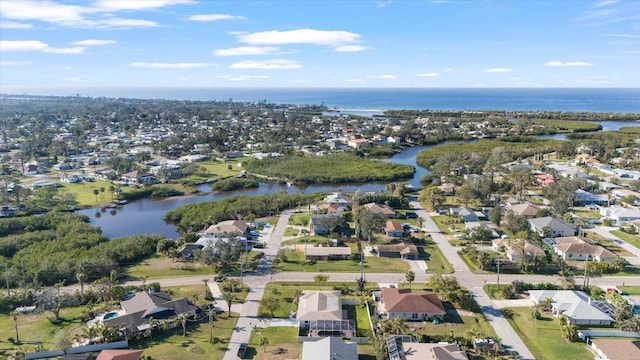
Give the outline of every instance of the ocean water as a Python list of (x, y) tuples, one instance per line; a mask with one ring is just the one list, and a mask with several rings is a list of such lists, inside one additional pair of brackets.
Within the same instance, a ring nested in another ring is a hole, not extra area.
[[(544, 89), (502, 88), (430, 88), (426, 89), (404, 88), (342, 88), (338, 89), (320, 88), (152, 88), (96, 88), (40, 88), (22, 89), (21, 93), (40, 95), (67, 95), (116, 97), (150, 99), (207, 100), (229, 100), (245, 102), (256, 102), (265, 100), (270, 103), (300, 105), (323, 105), (342, 110), (355, 110), (373, 113), (388, 109), (475, 110), (540, 111), (640, 113), (640, 88), (548, 88)], [(8, 92), (6, 88), (2, 92), (15, 94), (18, 92)]]

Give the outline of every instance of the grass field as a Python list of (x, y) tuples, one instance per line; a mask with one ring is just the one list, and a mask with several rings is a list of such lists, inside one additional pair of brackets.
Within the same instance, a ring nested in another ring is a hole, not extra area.
[(640, 296), (640, 286), (618, 286), (619, 289), (628, 293), (631, 295)]
[(57, 333), (61, 332), (65, 333), (67, 338), (71, 339), (74, 334), (81, 332), (82, 323), (80, 317), (81, 312), (86, 309), (84, 306), (65, 308), (60, 311), (60, 317), (62, 320), (60, 324), (53, 324), (47, 319), (54, 316), (50, 312), (20, 315), (17, 316), (18, 330), (18, 335), (22, 345), (19, 346), (11, 344), (8, 340), (9, 337), (16, 338), (13, 319), (10, 315), (0, 314), (0, 349), (6, 350), (6, 353), (12, 353), (19, 350), (29, 352), (35, 351), (37, 346), (41, 346), (42, 349), (48, 349), (53, 350), (57, 349), (54, 339)]
[[(304, 260), (304, 253), (300, 251), (288, 250), (287, 253), (288, 262), (276, 264), (273, 268), (277, 271), (290, 272), (346, 272), (360, 273), (360, 265), (358, 260), (340, 260), (318, 261), (313, 264), (306, 264)], [(373, 273), (404, 273), (409, 269), (409, 265), (400, 259), (395, 259), (380, 257), (375, 257), (365, 257), (364, 266), (366, 272)]]
[(640, 249), (640, 236), (636, 235), (629, 234), (619, 230), (612, 230), (611, 234), (616, 236), (626, 242), (634, 246), (639, 249)]
[[(247, 352), (245, 358), (256, 360), (276, 360), (299, 359), (302, 349), (302, 343), (298, 343), (297, 339), (298, 331), (297, 327), (268, 327), (266, 328), (257, 328), (253, 331), (249, 340)], [(260, 347), (260, 340), (262, 337), (267, 338), (270, 344), (264, 347)]]
[(132, 279), (142, 279), (146, 277), (147, 281), (151, 281), (155, 279), (171, 277), (177, 277), (199, 275), (206, 277), (211, 277), (215, 272), (211, 266), (201, 265), (196, 262), (187, 263), (179, 262), (175, 262), (171, 259), (156, 254), (152, 257), (132, 266), (128, 267), (125, 272), (126, 276)]
[(356, 326), (356, 336), (361, 337), (367, 337), (373, 334), (368, 320), (367, 311), (366, 307), (361, 306), (357, 305), (343, 305), (342, 308), (347, 310), (348, 318), (349, 319), (355, 320)]
[(426, 262), (428, 268), (428, 272), (433, 273), (453, 273), (453, 268), (448, 260), (444, 256), (442, 252), (438, 246), (434, 243), (429, 241), (424, 247), (424, 252), (428, 253), (428, 258)]
[(574, 210), (573, 213), (584, 219), (600, 219), (602, 216), (598, 211), (592, 210)]
[[(319, 288), (314, 282), (298, 282), (294, 283), (288, 282), (271, 282), (266, 286), (265, 293), (265, 297), (271, 296), (275, 296), (280, 300), (278, 309), (272, 315), (265, 312), (262, 303), (257, 314), (267, 315), (268, 317), (285, 318), (289, 317), (291, 311), (295, 311), (296, 309), (293, 303), (296, 291), (313, 290), (334, 290), (338, 288), (346, 287), (352, 290), (356, 291), (356, 283), (328, 282)], [(377, 283), (369, 283), (365, 286), (372, 289), (377, 288)], [(343, 299), (357, 299), (358, 295), (348, 295), (343, 297)], [(271, 295), (274, 290), (272, 289), (277, 289), (278, 295)]]
[(543, 314), (542, 319), (535, 321), (531, 315), (531, 309), (527, 307), (525, 308), (507, 308), (502, 310), (511, 325), (525, 343), (536, 359), (545, 360), (561, 359), (574, 360), (591, 359), (592, 356), (585, 343), (572, 343), (563, 339), (561, 333), (561, 327), (559, 321), (548, 314)]
[(218, 360), (223, 358), (236, 323), (238, 314), (232, 313), (232, 317), (228, 317), (226, 313), (216, 315), (213, 325), (213, 342), (209, 342), (210, 326), (208, 322), (192, 324), (187, 327), (187, 336), (183, 337), (181, 326), (173, 330), (169, 330), (167, 335), (163, 336), (159, 336), (151, 340), (132, 344), (131, 348), (136, 349), (144, 349), (144, 355), (156, 360), (192, 359), (195, 360)]

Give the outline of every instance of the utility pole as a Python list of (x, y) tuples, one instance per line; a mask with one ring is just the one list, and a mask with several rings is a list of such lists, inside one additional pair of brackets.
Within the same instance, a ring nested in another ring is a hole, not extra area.
[(497, 263), (497, 285), (499, 289), (500, 272), (500, 266), (501, 264), (500, 259), (498, 256)]
[(9, 285), (9, 279), (8, 264), (5, 264), (5, 278), (6, 282), (7, 296), (11, 295), (10, 294)]

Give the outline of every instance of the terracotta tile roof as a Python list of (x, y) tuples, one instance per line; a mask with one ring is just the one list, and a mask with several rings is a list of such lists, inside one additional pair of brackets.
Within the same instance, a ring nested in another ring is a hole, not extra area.
[(378, 253), (393, 253), (395, 252), (403, 254), (418, 254), (417, 247), (413, 244), (407, 243), (402, 241), (401, 243), (385, 245), (378, 245), (377, 248)]
[(102, 350), (97, 356), (96, 360), (141, 360), (144, 350), (115, 350), (111, 349), (109, 350)]
[(640, 359), (640, 341), (636, 340), (625, 340), (603, 339), (593, 339), (592, 342), (595, 346), (611, 360), (636, 360)]
[(381, 297), (384, 302), (385, 310), (389, 313), (405, 312), (406, 313), (422, 313), (445, 314), (446, 312), (441, 301), (435, 293), (419, 292), (413, 292), (409, 289), (387, 288), (382, 288), (381, 293)]
[(386, 223), (385, 229), (387, 232), (392, 231), (404, 231), (403, 225), (395, 221), (389, 220)]

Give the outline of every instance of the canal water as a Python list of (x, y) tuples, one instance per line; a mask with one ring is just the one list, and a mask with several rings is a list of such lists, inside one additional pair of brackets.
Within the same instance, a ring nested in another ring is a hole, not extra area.
[[(386, 182), (369, 182), (371, 183), (348, 184), (329, 184), (299, 185), (289, 186), (277, 183), (260, 183), (260, 187), (220, 193), (212, 193), (208, 184), (201, 185), (196, 188), (201, 192), (194, 195), (175, 197), (163, 199), (153, 199), (147, 198), (134, 201), (118, 209), (85, 209), (77, 212), (89, 216), (92, 225), (101, 227), (104, 234), (111, 238), (147, 233), (160, 234), (168, 238), (175, 239), (179, 236), (174, 225), (164, 222), (164, 216), (166, 212), (185, 204), (206, 201), (215, 201), (238, 195), (261, 195), (284, 191), (289, 193), (300, 192), (304, 193), (341, 191), (347, 193), (360, 192), (378, 192), (385, 189)], [(416, 156), (419, 152), (430, 148), (432, 146), (416, 146), (407, 149), (381, 161), (410, 165), (415, 167), (416, 171), (413, 177), (407, 180), (409, 184), (419, 188), (420, 177), (430, 172), (416, 165)], [(623, 126), (640, 126), (639, 122), (628, 122), (602, 121), (603, 130), (616, 130)], [(564, 139), (564, 135), (540, 136), (558, 139)]]

